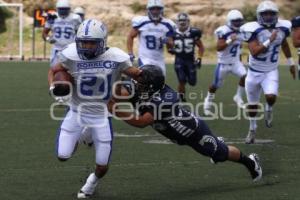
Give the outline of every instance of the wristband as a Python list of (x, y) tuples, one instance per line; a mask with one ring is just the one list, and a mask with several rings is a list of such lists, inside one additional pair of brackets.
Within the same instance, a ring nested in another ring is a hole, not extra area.
[(295, 65), (294, 61), (292, 57), (288, 57), (290, 58), (287, 58), (287, 65), (290, 66)]
[(268, 48), (271, 42), (270, 39), (267, 39), (266, 41), (262, 43), (263, 46), (267, 48)]
[(232, 43), (232, 39), (230, 38), (228, 38), (225, 43), (228, 45)]

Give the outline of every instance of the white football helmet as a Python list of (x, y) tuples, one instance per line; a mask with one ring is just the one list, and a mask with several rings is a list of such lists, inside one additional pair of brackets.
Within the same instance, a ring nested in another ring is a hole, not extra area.
[(67, 17), (69, 15), (71, 8), (71, 7), (68, 0), (58, 0), (56, 4), (56, 8), (59, 16), (63, 18)]
[(178, 27), (180, 31), (184, 31), (188, 29), (190, 25), (190, 19), (188, 14), (186, 13), (179, 13), (177, 16), (176, 22)]
[(159, 21), (163, 17), (163, 13), (164, 7), (162, 0), (148, 0), (147, 7), (148, 15), (151, 20), (155, 21)]
[(81, 23), (80, 25), (77, 32), (75, 39), (76, 44), (77, 52), (80, 58), (85, 60), (90, 59), (92, 59), (102, 54), (106, 51), (107, 47), (107, 29), (105, 25), (100, 21), (93, 19), (88, 19)]
[(258, 5), (258, 6), (256, 11), (258, 23), (264, 26), (269, 27), (275, 26), (278, 20), (278, 16), (279, 10), (277, 5), (274, 2), (267, 0), (262, 2)]
[(84, 20), (85, 12), (83, 8), (79, 6), (77, 7), (73, 10), (74, 13), (79, 15), (80, 16), (82, 20)]
[(237, 10), (233, 9), (235, 10), (230, 10), (228, 14), (227, 15), (227, 25), (231, 28), (235, 30), (238, 30), (243, 23), (244, 18), (242, 14), (239, 10)]

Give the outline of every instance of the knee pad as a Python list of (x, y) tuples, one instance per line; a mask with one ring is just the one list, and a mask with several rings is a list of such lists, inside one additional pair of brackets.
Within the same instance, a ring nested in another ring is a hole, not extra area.
[(99, 165), (104, 166), (108, 164), (110, 159), (111, 152), (112, 150), (111, 141), (100, 141), (102, 142), (98, 142), (95, 144), (96, 156), (96, 164)]
[(227, 160), (228, 160), (228, 146), (222, 142), (218, 141), (218, 146), (217, 150), (213, 156), (211, 157), (212, 159), (215, 163), (219, 162), (223, 162)]

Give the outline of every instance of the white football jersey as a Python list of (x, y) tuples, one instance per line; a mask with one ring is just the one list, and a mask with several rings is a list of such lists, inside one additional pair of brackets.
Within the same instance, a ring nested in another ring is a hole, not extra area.
[(55, 20), (50, 22), (48, 21), (46, 22), (45, 27), (51, 29), (53, 39), (57, 40), (56, 41), (53, 47), (56, 49), (61, 50), (74, 41), (76, 34), (76, 32), (81, 22), (82, 22), (80, 16), (76, 14), (72, 13), (70, 13), (67, 18), (62, 18), (58, 16)]
[[(268, 72), (278, 68), (279, 60), (279, 54), (281, 45), (284, 39), (289, 36), (291, 29), (291, 22), (286, 20), (278, 20), (278, 21), (275, 27), (278, 31), (276, 39), (272, 42), (266, 52), (261, 54), (257, 56), (253, 56), (250, 54), (249, 58), (249, 62), (250, 70), (252, 69), (259, 72)], [(261, 44), (271, 37), (272, 32), (257, 22), (250, 22), (245, 24), (241, 27), (241, 31), (243, 35), (243, 39), (248, 42), (256, 38)]]
[(217, 52), (218, 59), (218, 63), (225, 64), (232, 64), (236, 63), (240, 61), (241, 48), (242, 42), (242, 38), (240, 32), (235, 31), (230, 28), (229, 26), (225, 25), (218, 27), (215, 31), (215, 35), (218, 39), (222, 39), (227, 40), (231, 35), (232, 34), (237, 34), (237, 39), (234, 41), (223, 50)]
[(164, 40), (168, 37), (172, 37), (174, 33), (174, 31), (175, 23), (172, 21), (168, 19), (164, 18), (157, 24), (150, 20), (148, 16), (137, 16), (132, 19), (132, 27), (138, 30), (139, 32), (139, 40), (138, 57), (142, 59), (144, 58), (148, 59), (153, 60), (156, 62), (160, 62), (164, 63), (163, 44), (163, 40)]
[(88, 60), (83, 60), (79, 58), (76, 48), (76, 44), (72, 43), (59, 54), (59, 60), (68, 71), (74, 78), (74, 86), (72, 92), (71, 105), (71, 109), (81, 114), (90, 115), (104, 115), (107, 113), (107, 109), (106, 105), (112, 94), (112, 87), (115, 82), (120, 79), (122, 71), (132, 66), (129, 55), (120, 49), (115, 47), (109, 48), (106, 52), (94, 59)]

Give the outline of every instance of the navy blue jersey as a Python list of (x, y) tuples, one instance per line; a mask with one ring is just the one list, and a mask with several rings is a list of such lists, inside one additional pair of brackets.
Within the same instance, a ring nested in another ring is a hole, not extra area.
[(165, 85), (165, 86), (158, 94), (153, 96), (150, 101), (146, 102), (139, 102), (139, 99), (136, 97), (132, 97), (131, 101), (141, 114), (141, 115), (149, 111), (154, 117), (154, 122), (151, 126), (157, 131), (171, 140), (178, 143), (186, 141), (195, 132), (198, 127), (198, 119), (190, 112), (181, 106), (180, 103), (178, 93), (173, 90), (169, 86)]
[[(211, 157), (215, 162), (221, 162), (227, 160), (228, 156), (228, 148), (226, 144), (219, 140), (214, 136), (205, 122), (198, 117), (194, 116), (191, 112), (184, 108), (180, 105), (178, 93), (173, 90), (169, 86), (165, 85), (165, 86), (158, 94), (154, 96), (147, 102), (140, 101), (136, 95), (130, 100), (133, 105), (140, 113), (142, 115), (147, 112), (150, 112), (154, 117), (154, 122), (152, 126), (155, 130), (169, 139), (174, 142), (180, 145), (187, 145), (191, 146), (194, 150), (203, 155)], [(130, 87), (126, 87), (129, 92), (131, 93)]]
[(294, 17), (291, 21), (292, 25), (292, 28), (295, 28), (300, 27), (300, 16), (296, 16), (298, 17)]
[(195, 42), (199, 40), (201, 38), (202, 34), (201, 30), (194, 28), (191, 27), (186, 31), (182, 33), (177, 28), (173, 37), (174, 41), (174, 47), (176, 58), (178, 57), (184, 59), (194, 60), (194, 56)]

